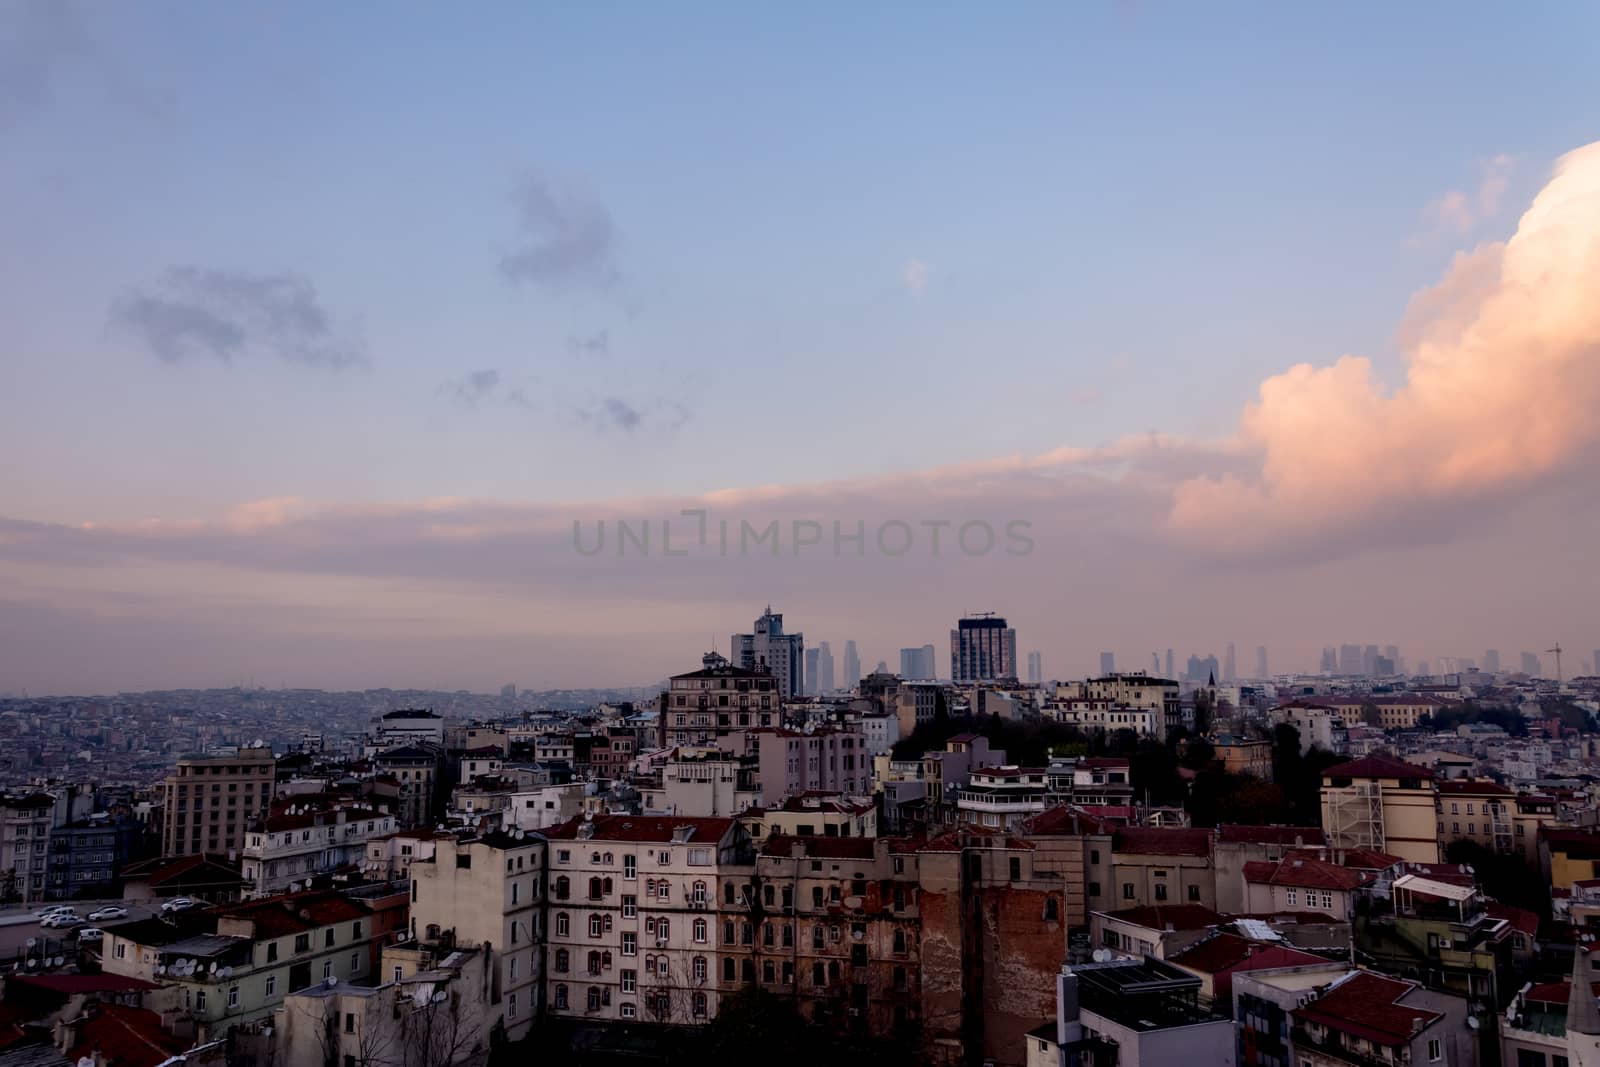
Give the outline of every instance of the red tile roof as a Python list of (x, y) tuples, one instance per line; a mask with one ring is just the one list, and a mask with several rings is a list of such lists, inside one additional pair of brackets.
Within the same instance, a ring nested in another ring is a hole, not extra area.
[(1292, 948), (1247, 939), (1232, 933), (1218, 933), (1169, 958), (1169, 962), (1200, 973), (1213, 974), (1241, 969), (1249, 970), (1322, 964), (1328, 962), (1324, 958)]
[(1406, 1044), (1416, 1032), (1442, 1018), (1441, 1013), (1401, 1005), (1398, 1001), (1418, 986), (1414, 983), (1386, 977), (1370, 972), (1361, 972), (1335, 986), (1315, 1001), (1292, 1013), (1295, 1018), (1368, 1039), (1387, 1046)]
[(149, 1010), (112, 1004), (96, 1006), (78, 1030), (78, 1042), (66, 1052), (66, 1060), (75, 1062), (99, 1052), (111, 1067), (157, 1067), (188, 1047), (162, 1028), (159, 1014)]
[(1515, 929), (1531, 938), (1536, 937), (1539, 924), (1538, 915), (1530, 911), (1488, 899), (1485, 903), (1487, 913), (1494, 918), (1508, 920)]
[(1032, 817), (1027, 826), (1027, 833), (1040, 836), (1053, 836), (1087, 834), (1108, 834), (1112, 832), (1113, 826), (1085, 808), (1062, 805), (1048, 809)]
[(1170, 828), (1127, 827), (1117, 830), (1112, 848), (1116, 853), (1142, 855), (1174, 855), (1207, 856), (1211, 853), (1212, 831), (1202, 828), (1178, 827)]
[(1387, 756), (1373, 755), (1327, 768), (1322, 773), (1322, 778), (1362, 778), (1431, 779), (1433, 775), (1430, 769)]
[(594, 829), (591, 837), (579, 838), (578, 830), (585, 820), (580, 816), (544, 832), (544, 836), (552, 840), (597, 840), (672, 844), (675, 832), (683, 828), (690, 829), (689, 841), (695, 844), (717, 844), (735, 822), (733, 818), (691, 818), (664, 816), (598, 815), (589, 823)]
[(1309, 827), (1274, 825), (1230, 825), (1218, 826), (1220, 842), (1291, 845), (1322, 845), (1327, 841), (1324, 832), (1320, 827)]
[(1245, 881), (1252, 883), (1322, 889), (1353, 890), (1367, 883), (1371, 877), (1359, 871), (1325, 862), (1318, 858), (1289, 858), (1277, 863), (1257, 861), (1245, 863), (1243, 872)]

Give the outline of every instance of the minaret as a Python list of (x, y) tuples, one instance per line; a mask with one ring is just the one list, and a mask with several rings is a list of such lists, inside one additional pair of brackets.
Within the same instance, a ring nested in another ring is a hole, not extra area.
[(1600, 1067), (1600, 1004), (1593, 993), (1589, 946), (1580, 939), (1575, 955), (1566, 1023), (1569, 1067)]

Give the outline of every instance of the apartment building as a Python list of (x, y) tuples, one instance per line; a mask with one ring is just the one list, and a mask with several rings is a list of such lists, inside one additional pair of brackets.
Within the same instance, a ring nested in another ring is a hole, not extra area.
[(859, 729), (847, 727), (823, 727), (811, 732), (774, 728), (751, 729), (745, 736), (747, 751), (756, 756), (759, 803), (767, 805), (775, 804), (788, 797), (814, 791), (868, 796), (872, 790), (872, 762)]
[(750, 867), (755, 854), (747, 833), (733, 818), (601, 815), (568, 822), (548, 831), (548, 933), (544, 956), (548, 1016), (560, 1019), (694, 1025), (707, 1023), (716, 1013), (719, 993), (739, 986), (723, 984), (717, 936), (719, 873), (725, 867)]
[(1213, 833), (1209, 829), (1178, 827), (1174, 828), (1124, 827), (1117, 830), (1113, 838), (1109, 882), (1116, 894), (1114, 906), (1120, 908), (1177, 903), (1197, 904), (1215, 909), (1217, 899), (1216, 878), (1212, 858)]
[(717, 653), (707, 653), (701, 670), (671, 677), (668, 692), (662, 694), (660, 715), (663, 746), (712, 745), (731, 752), (743, 752), (743, 732), (760, 727), (773, 728), (780, 726), (782, 697), (771, 671), (736, 667)]
[(972, 771), (967, 784), (954, 792), (955, 805), (960, 821), (992, 828), (1015, 829), (1024, 825), (1034, 816), (1044, 813), (1052, 798), (1046, 769), (1003, 766)]
[(1325, 992), (1292, 1011), (1291, 1044), (1293, 1062), (1309, 1067), (1348, 1067), (1353, 1064), (1426, 1064), (1430, 1067), (1468, 1067), (1478, 1062), (1472, 1028), (1468, 1027), (1465, 1001), (1426, 989), (1414, 982), (1362, 970), (1332, 984)]
[(217, 754), (181, 756), (163, 788), (163, 856), (172, 857), (206, 853), (239, 854), (245, 843), (249, 822), (266, 811), (274, 795), (276, 763), (271, 748), (242, 748)]
[(361, 983), (371, 982), (378, 963), (380, 946), (405, 922), (405, 895), (396, 888), (379, 885), (355, 891), (327, 891), (290, 895), (114, 925), (106, 928), (102, 945), (103, 971), (169, 986), (201, 1040), (216, 1039), (234, 1025), (266, 1017), (279, 1007), (289, 993), (331, 979)]
[(547, 844), (538, 834), (502, 830), (475, 836), (437, 836), (433, 855), (410, 864), (410, 934), (436, 958), (446, 958), (451, 950), (469, 948), (483, 951), (490, 975), (488, 1025), (511, 1041), (525, 1037), (539, 1015), (542, 976), (543, 914)]
[(742, 819), (754, 839), (780, 835), (807, 837), (876, 837), (878, 832), (877, 807), (871, 800), (833, 794), (812, 792), (787, 798), (781, 805), (758, 810), (760, 814)]
[(242, 856), (242, 873), (247, 897), (273, 896), (296, 887), (302, 887), (313, 877), (345, 868), (358, 868), (364, 860), (368, 841), (391, 834), (397, 829), (394, 815), (361, 801), (324, 795), (304, 795), (281, 799), (273, 804), (266, 816), (250, 822)]
[(372, 759), (379, 775), (393, 778), (397, 785), (397, 802), (395, 813), (400, 825), (406, 827), (432, 825), (435, 807), (440, 803), (440, 768), (443, 757), (443, 749), (423, 745), (411, 744), (381, 751)]
[(56, 800), (50, 793), (32, 792), (0, 798), (0, 896), (29, 902), (44, 898), (47, 886), (46, 878), (50, 855), (49, 845)]
[(1164, 738), (1166, 731), (1183, 724), (1180, 684), (1175, 681), (1151, 676), (1142, 672), (1108, 674), (1101, 677), (1057, 684), (1052, 703), (1058, 714), (1080, 709), (1085, 713), (1116, 708), (1147, 711), (1157, 714), (1141, 721), (1149, 725), (1142, 731)]
[(1413, 862), (1439, 863), (1436, 799), (1432, 771), (1391, 757), (1374, 755), (1323, 770), (1321, 795), (1322, 823), (1331, 847), (1364, 849), (1385, 852)]

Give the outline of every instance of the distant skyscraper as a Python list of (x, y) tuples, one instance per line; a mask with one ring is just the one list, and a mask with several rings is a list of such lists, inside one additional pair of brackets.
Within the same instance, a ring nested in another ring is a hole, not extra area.
[(1332, 646), (1326, 646), (1322, 649), (1320, 668), (1321, 672), (1327, 674), (1338, 674), (1337, 650)]
[(1600, 648), (1594, 649), (1593, 659), (1591, 665), (1591, 669), (1593, 674), (1600, 676)]
[(1226, 645), (1222, 682), (1229, 685), (1237, 683), (1237, 672), (1235, 646), (1231, 641)]
[(1167, 648), (1165, 656), (1165, 671), (1163, 677), (1170, 680), (1175, 680), (1175, 671), (1174, 654), (1172, 648)]
[(1218, 672), (1218, 662), (1215, 654), (1202, 658), (1192, 654), (1188, 661), (1188, 667), (1186, 673), (1186, 680), (1202, 683), (1215, 679)]
[(1342, 644), (1339, 649), (1338, 673), (1342, 675), (1358, 675), (1362, 673), (1362, 651), (1361, 646), (1352, 644)]
[(1161, 677), (1161, 662), (1159, 653), (1152, 652), (1152, 676)]
[(1398, 646), (1390, 644), (1385, 646), (1383, 653), (1395, 666), (1397, 670), (1402, 662)]
[(820, 648), (807, 648), (805, 652), (805, 682), (804, 691), (807, 696), (815, 696), (819, 693), (818, 684), (818, 671), (820, 663)]
[(950, 632), (951, 648), (951, 677), (956, 684), (970, 684), (974, 682), (1016, 678), (1016, 631), (1008, 627), (1005, 619), (991, 613), (958, 620), (958, 627)]
[(773, 674), (779, 691), (784, 697), (800, 696), (804, 681), (804, 642), (802, 633), (785, 634), (782, 613), (772, 613), (770, 606), (754, 623), (753, 633), (732, 635), (731, 643), (732, 649), (730, 659), (733, 665), (752, 671), (762, 664)]
[(851, 639), (846, 641), (843, 657), (843, 687), (852, 690), (858, 687), (861, 679), (861, 667), (855, 641)]
[(1418, 676), (1426, 677), (1430, 675), (1430, 663), (1426, 660), (1420, 660), (1418, 663)]
[(1542, 669), (1540, 661), (1536, 654), (1524, 651), (1521, 655), (1521, 672), (1533, 677), (1542, 677)]
[(1038, 685), (1043, 683), (1042, 660), (1041, 653), (1037, 651), (1030, 651), (1027, 656), (1027, 679), (1029, 684)]
[(900, 650), (900, 676), (906, 679), (929, 680), (936, 678), (935, 656), (934, 647), (930, 644), (915, 648), (904, 648)]
[(1371, 676), (1377, 673), (1377, 667), (1376, 662), (1379, 655), (1378, 647), (1374, 645), (1367, 645), (1362, 649), (1361, 660), (1361, 671), (1363, 675)]
[(836, 690), (834, 662), (829, 642), (821, 641), (818, 650), (817, 683), (817, 690), (819, 694), (829, 694)]
[(1102, 677), (1111, 675), (1115, 673), (1115, 659), (1114, 652), (1101, 652), (1099, 657), (1100, 667), (1100, 674)]
[(1256, 660), (1257, 658), (1256, 670), (1257, 678), (1263, 680), (1270, 678), (1268, 667), (1268, 656), (1266, 646), (1258, 646)]

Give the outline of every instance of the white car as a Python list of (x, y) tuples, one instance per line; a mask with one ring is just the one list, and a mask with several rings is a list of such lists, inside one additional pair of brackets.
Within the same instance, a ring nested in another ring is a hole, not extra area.
[(95, 927), (85, 927), (77, 931), (77, 940), (80, 942), (100, 942), (103, 938), (103, 931)]
[(118, 906), (104, 906), (88, 914), (88, 919), (93, 922), (98, 922), (125, 919), (129, 914), (128, 909)]
[(184, 897), (176, 897), (165, 902), (161, 907), (161, 911), (168, 914), (188, 910), (197, 906), (198, 902), (190, 898)]
[(69, 912), (62, 912), (47, 917), (40, 921), (41, 928), (68, 928), (84, 923), (83, 919)]
[(69, 905), (55, 905), (44, 908), (34, 913), (36, 919), (42, 920), (58, 914), (69, 913), (75, 913), (75, 909)]

